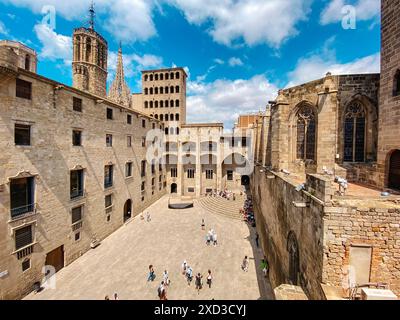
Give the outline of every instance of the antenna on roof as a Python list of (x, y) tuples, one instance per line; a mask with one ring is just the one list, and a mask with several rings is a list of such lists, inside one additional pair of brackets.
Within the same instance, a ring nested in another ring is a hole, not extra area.
[(92, 0), (89, 10), (89, 28), (92, 30), (94, 30), (94, 24), (95, 16), (94, 1)]

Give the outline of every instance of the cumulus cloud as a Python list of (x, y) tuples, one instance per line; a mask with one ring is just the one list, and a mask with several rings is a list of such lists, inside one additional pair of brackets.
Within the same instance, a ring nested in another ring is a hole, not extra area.
[(170, 3), (182, 11), (189, 22), (193, 24), (199, 25), (211, 22), (211, 27), (209, 32), (215, 41), (222, 44), (231, 46), (241, 42), (251, 46), (259, 44), (267, 44), (278, 48), (285, 40), (298, 34), (296, 26), (299, 22), (307, 19), (307, 16), (310, 11), (311, 0), (243, 0), (239, 1), (233, 0), (166, 0)]
[(339, 22), (341, 21), (344, 15), (342, 11), (346, 5), (351, 5), (355, 8), (356, 16), (357, 20), (367, 20), (379, 18), (381, 1), (379, 0), (359, 0), (355, 1), (335, 0), (330, 0), (329, 4), (325, 8), (321, 13), (320, 22), (323, 25)]
[(42, 48), (39, 54), (40, 58), (51, 60), (49, 61), (54, 61), (59, 59), (63, 60), (65, 64), (71, 64), (72, 60), (72, 41), (71, 37), (59, 34), (52, 30), (48, 25), (42, 24), (38, 24), (34, 26), (34, 30), (37, 37), (42, 44)]
[(229, 65), (232, 67), (239, 66), (243, 66), (244, 64), (240, 58), (233, 57), (229, 59)]
[(278, 88), (273, 84), (263, 75), (257, 75), (249, 79), (227, 80), (222, 79), (209, 83), (198, 81), (188, 81), (188, 88), (187, 109), (189, 122), (219, 122), (224, 121), (227, 128), (232, 128), (240, 113), (241, 114), (252, 112), (256, 112), (264, 108), (268, 101), (276, 97)]
[[(118, 0), (114, 1), (102, 0), (96, 0), (96, 10), (98, 17), (97, 21), (104, 20), (104, 27), (119, 40), (128, 40), (131, 42), (137, 40), (146, 40), (157, 34), (152, 17), (152, 10), (157, 7), (156, 0)], [(66, 1), (52, 0), (0, 0), (1, 3), (12, 4), (19, 7), (24, 7), (28, 8), (37, 14), (41, 14), (44, 7), (49, 6), (54, 6), (57, 15), (61, 16), (68, 20), (80, 20), (84, 23), (88, 15), (88, 10), (91, 0), (70, 0)]]
[(299, 60), (295, 69), (288, 74), (290, 80), (287, 87), (291, 87), (297, 85), (321, 78), (325, 76), (328, 71), (335, 75), (348, 74), (355, 74), (376, 73), (380, 73), (380, 53), (375, 54), (357, 59), (350, 62), (344, 63), (338, 62), (334, 52), (325, 52), (325, 54), (316, 55), (312, 55), (306, 58), (303, 58)]

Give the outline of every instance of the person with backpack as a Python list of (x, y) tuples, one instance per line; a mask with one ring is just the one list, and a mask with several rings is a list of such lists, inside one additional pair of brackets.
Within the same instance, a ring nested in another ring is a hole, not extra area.
[(203, 277), (199, 272), (196, 276), (196, 277), (195, 281), (196, 289), (198, 291), (198, 295), (199, 293), (202, 288), (202, 277)]
[(268, 274), (269, 267), (267, 262), (266, 259), (262, 259), (260, 266), (261, 269), (263, 273), (265, 278), (267, 278)]
[(156, 277), (155, 274), (154, 270), (153, 265), (150, 265), (149, 268), (149, 272), (147, 281), (149, 282), (150, 281), (154, 281)]
[(188, 285), (190, 286), (191, 283), (193, 278), (193, 271), (191, 267), (189, 266), (187, 267), (186, 276)]

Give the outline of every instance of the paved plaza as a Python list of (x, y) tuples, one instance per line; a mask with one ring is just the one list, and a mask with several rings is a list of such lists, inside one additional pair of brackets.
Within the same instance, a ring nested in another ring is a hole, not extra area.
[[(255, 247), (254, 238), (254, 229), (248, 227), (244, 222), (213, 214), (207, 211), (196, 203), (194, 208), (179, 210), (168, 209), (168, 197), (166, 196), (146, 210), (151, 213), (152, 221), (148, 222), (137, 217), (118, 230), (102, 242), (100, 246), (90, 251), (56, 274), (56, 289), (48, 289), (36, 294), (32, 293), (25, 299), (57, 300), (61, 299), (76, 300), (104, 299), (107, 294), (111, 298), (115, 291), (121, 300), (158, 300), (157, 288), (162, 279), (162, 272), (167, 268), (171, 282), (167, 295), (169, 300), (194, 299), (211, 300), (231, 300), (236, 299), (251, 300), (272, 298), (271, 289), (268, 283), (261, 273), (260, 266), (261, 250)], [(199, 295), (195, 289), (194, 279), (190, 287), (181, 273), (181, 264), (186, 259), (196, 275), (200, 271), (204, 277), (204, 285), (208, 269), (213, 270), (213, 284), (211, 290), (205, 285)], [(205, 241), (206, 232), (212, 228), (218, 233), (219, 246), (206, 246)], [(151, 283), (147, 282), (148, 267), (151, 263), (154, 267), (157, 278)], [(241, 264), (245, 255), (250, 256), (250, 267), (247, 273), (241, 271)], [(201, 221), (204, 217), (206, 224), (205, 232), (201, 228)]]

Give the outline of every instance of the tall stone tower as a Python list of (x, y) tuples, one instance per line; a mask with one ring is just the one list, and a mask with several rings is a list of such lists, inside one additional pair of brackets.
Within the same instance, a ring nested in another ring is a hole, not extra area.
[(73, 86), (78, 89), (92, 93), (99, 96), (106, 97), (107, 77), (107, 69), (108, 47), (107, 41), (99, 34), (94, 29), (94, 21), (95, 13), (93, 3), (89, 9), (90, 15), (89, 28), (82, 27), (74, 30), (73, 37)]
[(127, 107), (130, 107), (131, 101), (131, 95), (130, 90), (125, 80), (123, 62), (122, 47), (120, 43), (120, 47), (118, 53), (118, 59), (116, 72), (114, 81), (112, 83), (108, 94), (108, 98), (113, 101), (117, 103), (121, 104)]
[(400, 0), (382, 0), (381, 5), (382, 20), (381, 33), (381, 69), (380, 92), (379, 119), (378, 165), (378, 169), (381, 177), (380, 182), (381, 187), (387, 187), (393, 189), (400, 190), (400, 52), (398, 48), (400, 47)]

